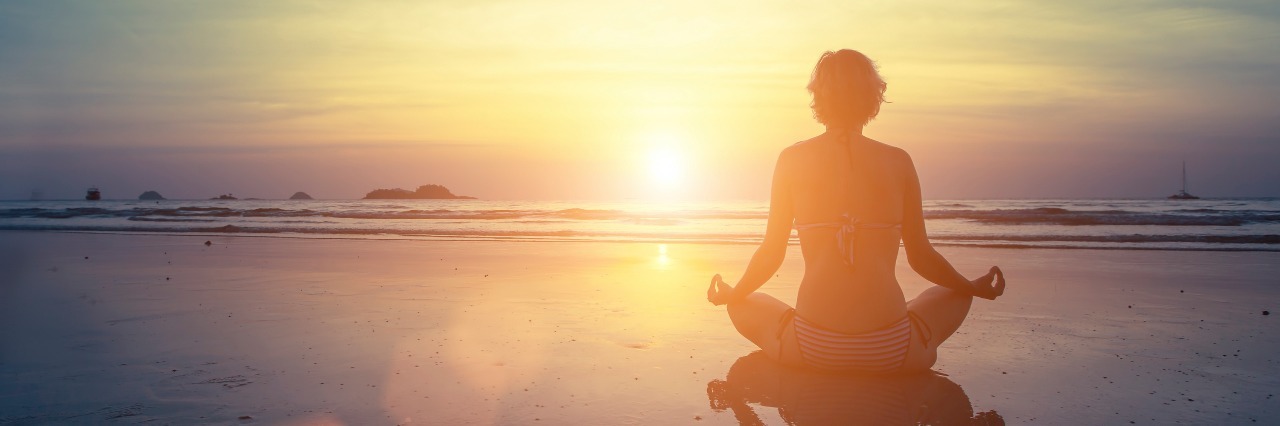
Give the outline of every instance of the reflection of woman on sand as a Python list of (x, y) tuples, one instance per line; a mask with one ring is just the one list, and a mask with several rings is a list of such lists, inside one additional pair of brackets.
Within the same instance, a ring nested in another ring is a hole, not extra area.
[[(707, 295), (714, 305), (727, 304), (729, 316), (739, 332), (760, 347), (767, 356), (788, 365), (804, 365), (830, 370), (881, 373), (928, 370), (936, 361), (938, 346), (956, 331), (967, 315), (974, 296), (993, 300), (1005, 291), (1003, 273), (995, 266), (985, 275), (970, 282), (933, 248), (926, 234), (918, 177), (910, 156), (903, 150), (862, 136), (862, 127), (878, 113), (886, 86), (869, 58), (851, 49), (824, 53), (813, 72), (809, 87), (814, 117), (826, 126), (827, 132), (782, 150), (774, 172), (766, 236), (736, 286), (731, 287), (716, 274)], [(793, 225), (798, 233), (806, 268), (794, 309), (770, 295), (755, 292), (781, 266)], [(911, 267), (924, 278), (938, 285), (907, 302), (893, 274), (901, 240)]]
[(731, 409), (740, 424), (750, 425), (764, 424), (748, 403), (777, 408), (782, 419), (789, 425), (827, 425), (850, 424), (885, 425), (1004, 425), (1003, 418), (993, 410), (975, 414), (968, 398), (960, 386), (940, 375), (928, 374), (889, 377), (883, 376), (855, 376), (820, 374), (799, 370), (786, 370), (758, 351), (738, 359), (730, 369), (724, 380), (713, 380), (708, 384), (707, 392), (711, 408), (718, 411)]

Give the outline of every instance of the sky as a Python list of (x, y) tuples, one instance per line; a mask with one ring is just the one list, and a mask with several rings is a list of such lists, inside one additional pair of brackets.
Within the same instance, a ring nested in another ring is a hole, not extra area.
[(824, 131), (808, 110), (807, 78), (822, 51), (857, 48), (875, 60), (888, 84), (887, 103), (865, 134), (908, 151), (917, 165), (926, 199), (1161, 197), (1179, 190), (1181, 165), (1186, 160), (1192, 194), (1215, 197), (1280, 196), (1280, 3), (1273, 1), (820, 1), (794, 2), (706, 1), (221, 1), (0, 1), (0, 199), (77, 198), (93, 184), (108, 198), (132, 198), (149, 189), (171, 198), (206, 198), (229, 192), (241, 197), (283, 198), (302, 190), (317, 198), (358, 198), (372, 189), (442, 184), (457, 193), (488, 199), (555, 200), (764, 200), (778, 151)]

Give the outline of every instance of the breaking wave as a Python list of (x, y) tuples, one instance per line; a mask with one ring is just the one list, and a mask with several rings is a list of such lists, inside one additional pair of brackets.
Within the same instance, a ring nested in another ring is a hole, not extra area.
[(1087, 210), (1081, 211), (1050, 207), (1028, 209), (966, 210), (943, 210), (925, 211), (926, 219), (950, 219), (967, 220), (984, 223), (1013, 225), (1026, 224), (1050, 224), (1076, 226), (1099, 225), (1145, 225), (1168, 226), (1238, 226), (1254, 223), (1280, 223), (1280, 212), (1270, 211), (1236, 211), (1207, 209), (1185, 210), (1176, 210), (1168, 213), (1160, 212), (1144, 212), (1120, 210)]

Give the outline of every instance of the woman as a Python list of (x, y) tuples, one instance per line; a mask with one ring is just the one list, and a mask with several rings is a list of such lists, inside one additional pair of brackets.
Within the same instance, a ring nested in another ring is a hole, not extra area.
[[(781, 152), (773, 176), (769, 218), (765, 237), (738, 283), (731, 287), (716, 274), (708, 291), (708, 300), (717, 306), (725, 303), (735, 328), (772, 358), (789, 365), (853, 372), (880, 373), (927, 371), (936, 361), (937, 347), (956, 331), (966, 316), (974, 297), (993, 300), (1004, 292), (1004, 275), (996, 266), (977, 280), (968, 280), (932, 247), (925, 230), (919, 181), (912, 160), (904, 150), (864, 137), (861, 129), (878, 114), (886, 86), (869, 57), (848, 49), (823, 54), (814, 70), (807, 90), (811, 91), (813, 116), (828, 129), (822, 135), (794, 144)], [(756, 290), (775, 273), (783, 261), (793, 225), (798, 233), (806, 268), (795, 308)], [(905, 249), (910, 266), (924, 278), (936, 284), (908, 303), (894, 275), (900, 240)]]

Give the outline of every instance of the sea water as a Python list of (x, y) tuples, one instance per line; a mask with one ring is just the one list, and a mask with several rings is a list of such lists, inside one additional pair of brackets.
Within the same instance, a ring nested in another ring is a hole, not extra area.
[[(769, 213), (766, 201), (685, 203), (447, 200), (105, 200), (101, 201), (0, 201), (0, 229), (175, 234), (231, 234), (320, 238), (566, 241), (676, 242), (753, 244), (761, 241)], [(1141, 199), (1096, 199), (1088, 200), (932, 200), (924, 203), (927, 230), (934, 244), (1022, 248), (1065, 248), (1280, 251), (1280, 199), (1214, 199), (1192, 200)]]

